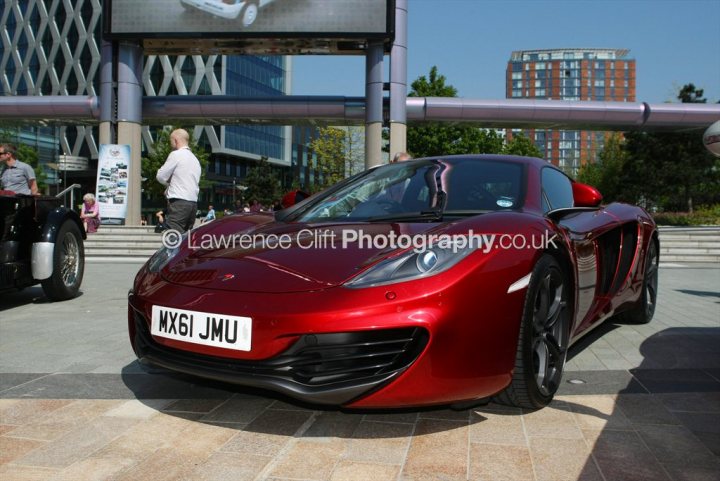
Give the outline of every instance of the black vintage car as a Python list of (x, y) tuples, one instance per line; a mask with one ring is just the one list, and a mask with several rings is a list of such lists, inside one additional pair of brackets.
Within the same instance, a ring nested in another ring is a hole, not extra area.
[(42, 196), (18, 195), (5, 191), (0, 191), (0, 294), (24, 288), (40, 283), (46, 296), (51, 300), (58, 301), (72, 298), (77, 295), (82, 281), (84, 270), (84, 246), (83, 241), (86, 237), (82, 223), (77, 213), (60, 205), (62, 201), (54, 197)]

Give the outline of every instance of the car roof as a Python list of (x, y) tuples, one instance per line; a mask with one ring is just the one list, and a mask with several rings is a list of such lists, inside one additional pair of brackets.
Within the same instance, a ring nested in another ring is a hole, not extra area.
[(540, 167), (553, 165), (544, 160), (539, 158), (513, 155), (489, 154), (458, 154), (456, 155), (434, 156), (412, 159), (415, 160), (465, 160), (494, 161), (529, 164)]

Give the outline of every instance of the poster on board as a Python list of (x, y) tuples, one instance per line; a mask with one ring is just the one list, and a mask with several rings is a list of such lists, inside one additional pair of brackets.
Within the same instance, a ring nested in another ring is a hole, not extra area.
[(129, 170), (131, 159), (131, 152), (130, 145), (100, 144), (98, 161), (96, 199), (100, 207), (100, 214), (103, 219), (115, 218), (120, 219), (126, 219), (127, 213)]

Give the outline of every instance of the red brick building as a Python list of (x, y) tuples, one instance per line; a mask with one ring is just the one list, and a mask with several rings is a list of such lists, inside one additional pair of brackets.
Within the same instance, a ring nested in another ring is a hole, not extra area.
[[(571, 48), (569, 49), (525, 50), (512, 52), (506, 71), (506, 98), (614, 102), (634, 102), (636, 98), (636, 61), (628, 57), (628, 49), (593, 49)], [(546, 159), (572, 175), (576, 174), (581, 165), (595, 161), (609, 132), (534, 130), (521, 131), (536, 143)], [(513, 131), (509, 131), (507, 135), (512, 136)]]

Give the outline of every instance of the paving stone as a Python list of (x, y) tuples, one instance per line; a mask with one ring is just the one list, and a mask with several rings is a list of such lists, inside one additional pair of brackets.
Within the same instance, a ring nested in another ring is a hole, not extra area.
[(588, 441), (592, 454), (605, 478), (615, 480), (643, 480), (652, 481), (659, 480), (670, 481), (662, 467), (637, 433), (633, 431), (621, 431), (609, 429), (603, 430), (583, 430), (583, 434)]
[(683, 426), (638, 426), (638, 431), (642, 438), (656, 458), (666, 465), (690, 465), (698, 467), (710, 467), (714, 468), (720, 466), (720, 460), (710, 452), (710, 450), (695, 437), (692, 432)]
[(569, 406), (564, 406), (554, 403), (553, 405), (537, 411), (524, 413), (523, 418), (526, 435), (530, 437), (576, 439), (582, 439), (582, 434), (578, 426), (575, 418)]
[(275, 477), (283, 477), (324, 481), (330, 479), (336, 465), (345, 451), (347, 443), (343, 440), (333, 439), (327, 442), (320, 443), (311, 441), (300, 440), (285, 454), (281, 458), (269, 475)]
[(476, 480), (501, 481), (534, 481), (535, 477), (529, 450), (527, 446), (502, 446), (491, 444), (472, 443), (470, 448), (469, 479)]
[(661, 424), (676, 425), (680, 423), (677, 417), (668, 410), (657, 397), (649, 394), (626, 394), (617, 396), (616, 403), (616, 408), (622, 412), (631, 424)]
[(137, 422), (138, 420), (118, 418), (106, 418), (101, 420), (95, 419), (54, 441), (47, 443), (15, 461), (16, 464), (28, 466), (60, 468), (64, 468), (83, 459), (101, 448)]
[(526, 446), (527, 442), (522, 417), (517, 413), (512, 413), (508, 414), (488, 411), (482, 412), (474, 411), (471, 416), (471, 421), (469, 427), (469, 438), (470, 442), (490, 444), (512, 445), (519, 446)]
[(592, 459), (589, 451), (582, 441), (567, 439), (540, 437), (534, 437), (529, 440), (530, 453), (535, 471), (537, 481), (603, 481), (603, 478), (597, 466)]
[(315, 419), (312, 425), (303, 433), (303, 437), (309, 440), (313, 438), (325, 438), (332, 437), (349, 438), (363, 419), (363, 415), (359, 414), (350, 414), (339, 412), (328, 411), (326, 412), (321, 412)]
[(374, 463), (392, 464), (403, 465), (414, 427), (410, 424), (363, 421), (358, 426), (348, 444), (345, 459), (356, 461), (362, 461)]
[(304, 424), (311, 418), (312, 413), (301, 411), (266, 410), (221, 448), (222, 452), (245, 453), (267, 456), (273, 456), (279, 453), (283, 446), (287, 444)]
[(208, 458), (205, 462), (195, 468), (189, 475), (188, 479), (195, 481), (230, 481), (251, 480), (258, 476), (267, 465), (272, 461), (273, 457), (249, 454), (245, 454), (241, 456), (233, 453), (215, 453)]
[(343, 460), (336, 467), (329, 481), (394, 481), (398, 478), (399, 466), (391, 466), (356, 462)]
[(449, 480), (467, 480), (468, 426), (467, 422), (429, 419), (423, 419), (418, 421), (415, 433), (412, 438), (406, 461), (402, 473), (402, 479), (409, 481), (438, 479)]

